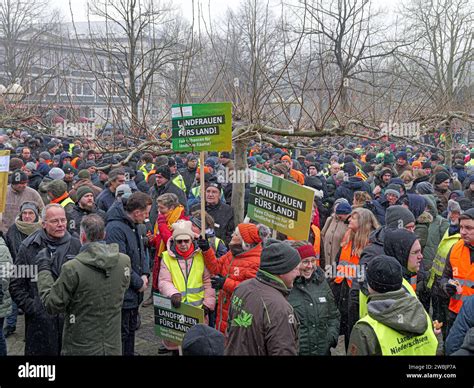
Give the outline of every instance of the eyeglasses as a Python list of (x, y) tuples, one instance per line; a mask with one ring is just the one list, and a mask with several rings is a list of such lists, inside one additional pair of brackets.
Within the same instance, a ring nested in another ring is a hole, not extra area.
[(63, 219), (56, 219), (48, 220), (45, 222), (49, 222), (49, 223), (54, 225), (65, 224), (67, 223), (67, 219), (65, 218), (61, 218)]
[(311, 260), (311, 259), (309, 260), (303, 260), (301, 261), (301, 265), (306, 266), (312, 265), (315, 261), (316, 260)]
[(190, 240), (188, 239), (184, 240), (176, 240), (176, 243), (179, 244), (186, 244), (190, 243)]

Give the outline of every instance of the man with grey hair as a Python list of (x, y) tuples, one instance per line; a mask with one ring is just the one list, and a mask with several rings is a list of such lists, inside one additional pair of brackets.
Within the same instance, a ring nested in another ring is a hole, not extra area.
[(100, 209), (107, 212), (112, 205), (115, 201), (115, 193), (118, 186), (125, 184), (126, 180), (125, 177), (125, 173), (123, 169), (113, 169), (108, 176), (108, 187), (103, 190), (98, 196), (96, 200), (97, 206)]
[(82, 246), (78, 255), (73, 259), (64, 264), (58, 279), (55, 282), (47, 262), (39, 268), (38, 281), (38, 287), (43, 304), (49, 314), (56, 314), (65, 313), (66, 317), (63, 334), (63, 344), (61, 354), (66, 355), (122, 355), (121, 322), (121, 310), (125, 292), (129, 286), (131, 270), (130, 257), (119, 252), (118, 244), (105, 244), (105, 227), (104, 220), (98, 214), (92, 214), (84, 217), (80, 225), (80, 239)]
[(42, 221), (42, 228), (32, 234), (22, 242), (15, 263), (18, 266), (29, 269), (27, 276), (13, 278), (10, 285), (10, 292), (13, 300), (25, 313), (25, 356), (49, 355), (58, 356), (61, 351), (61, 338), (64, 319), (61, 315), (49, 315), (41, 302), (37, 285), (37, 271), (47, 267), (54, 280), (58, 278), (65, 262), (75, 257), (79, 253), (80, 242), (67, 231), (67, 220), (64, 208), (58, 204), (49, 204), (43, 209), (41, 217)]

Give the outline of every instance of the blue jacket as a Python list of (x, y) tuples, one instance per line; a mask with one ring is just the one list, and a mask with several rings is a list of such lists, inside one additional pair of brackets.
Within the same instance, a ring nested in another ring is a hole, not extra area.
[(112, 205), (115, 201), (116, 200), (115, 193), (112, 193), (109, 188), (105, 188), (98, 196), (96, 200), (96, 204), (98, 208), (106, 212), (107, 212)]
[(358, 177), (350, 177), (348, 181), (343, 182), (337, 189), (335, 193), (335, 199), (344, 198), (352, 205), (354, 192), (359, 191), (364, 191), (372, 195), (370, 185)]
[(462, 345), (469, 330), (474, 327), (474, 296), (470, 296), (464, 300), (460, 311), (452, 327), (446, 340), (445, 349), (446, 355), (450, 355), (460, 349)]
[(116, 243), (119, 245), (119, 252), (130, 256), (132, 270), (129, 287), (125, 293), (124, 300), (122, 308), (127, 309), (138, 308), (139, 304), (143, 301), (143, 292), (138, 291), (143, 285), (143, 280), (141, 276), (150, 274), (149, 266), (146, 259), (145, 250), (142, 237), (140, 234), (139, 229), (126, 214), (122, 206), (116, 206), (107, 213), (106, 240), (107, 244)]

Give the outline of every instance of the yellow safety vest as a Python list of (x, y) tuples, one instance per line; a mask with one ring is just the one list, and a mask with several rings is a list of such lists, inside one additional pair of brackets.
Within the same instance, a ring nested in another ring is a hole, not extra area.
[(142, 171), (145, 177), (145, 180), (147, 180), (148, 176), (150, 173), (150, 171), (154, 170), (156, 165), (152, 164), (152, 168), (151, 168), (149, 172), (146, 168), (146, 164), (143, 164), (139, 169), (139, 171)]
[[(368, 306), (367, 308), (368, 300), (368, 296), (366, 295), (361, 291), (359, 291), (359, 317), (362, 318), (368, 315)], [(404, 278), (403, 277), (402, 284), (402, 285), (409, 294), (415, 297), (417, 297), (416, 293), (412, 285)]]
[(443, 273), (446, 263), (446, 261), (449, 251), (455, 243), (456, 244), (461, 238), (460, 232), (449, 237), (449, 230), (447, 230), (440, 243), (430, 271), (430, 275), (429, 279), (427, 283), (427, 287), (431, 289), (433, 285), (436, 276), (441, 277)]
[(186, 192), (186, 186), (183, 177), (179, 174), (174, 178), (172, 179), (172, 183), (185, 192)]
[(74, 201), (69, 197), (67, 198), (60, 203), (60, 205), (64, 208), (69, 204), (71, 203), (74, 204)]
[(438, 341), (434, 333), (429, 315), (425, 311), (428, 326), (426, 331), (422, 334), (417, 336), (403, 334), (398, 332), (384, 324), (377, 321), (368, 315), (358, 321), (367, 323), (374, 331), (380, 345), (383, 356), (432, 356), (436, 355), (438, 345)]
[[(196, 253), (192, 259), (186, 260), (187, 273), (183, 273), (182, 269), (177, 260), (185, 260), (171, 257), (166, 250), (161, 256), (164, 261), (171, 274), (173, 283), (182, 296), (182, 301), (187, 304), (197, 307), (202, 307), (204, 300), (204, 287), (203, 278), (205, 266), (203, 257), (201, 252)], [(187, 268), (189, 262), (191, 268)]]

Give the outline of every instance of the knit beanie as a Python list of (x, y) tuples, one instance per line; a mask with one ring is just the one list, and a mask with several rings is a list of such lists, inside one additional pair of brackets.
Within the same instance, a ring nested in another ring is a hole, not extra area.
[(307, 244), (296, 248), (302, 260), (309, 257), (315, 257), (315, 253), (313, 245), (309, 244)]
[(171, 172), (168, 166), (166, 165), (160, 165), (156, 170), (156, 174), (160, 174), (164, 178), (168, 180), (170, 180), (171, 176)]
[(19, 170), (16, 170), (12, 172), (11, 184), (16, 184), (27, 183), (28, 181), (28, 176), (23, 171)]
[(32, 210), (35, 214), (36, 215), (36, 219), (38, 219), (39, 215), (39, 210), (37, 206), (34, 202), (25, 202), (21, 205), (20, 210), (20, 215), (26, 210)]
[(357, 172), (357, 169), (354, 163), (350, 162), (344, 164), (343, 171), (345, 172), (351, 177), (355, 176)]
[(292, 247), (288, 244), (284, 242), (273, 239), (268, 239), (263, 249), (261, 254), (260, 269), (275, 275), (280, 275), (288, 273), (298, 266), (300, 262), (300, 256), (297, 250)]
[(415, 218), (412, 212), (408, 209), (403, 206), (397, 205), (389, 206), (386, 211), (385, 216), (385, 222), (387, 227), (392, 228), (400, 228), (399, 222), (401, 219), (402, 223), (402, 227), (404, 227), (411, 222), (415, 223)]
[(367, 280), (370, 287), (375, 291), (380, 293), (384, 293), (392, 291), (396, 291), (401, 288), (403, 279), (403, 269), (399, 262), (394, 257), (383, 255), (378, 255), (369, 262), (367, 270)]
[(288, 174), (289, 170), (288, 166), (286, 164), (282, 163), (278, 163), (274, 165), (271, 168), (272, 171), (275, 171), (280, 174)]
[(80, 170), (78, 174), (78, 178), (81, 179), (91, 179), (91, 176), (88, 170)]
[(182, 351), (184, 356), (224, 356), (225, 340), (225, 336), (219, 331), (205, 324), (198, 324), (189, 328), (184, 337), (182, 344)]
[(448, 211), (448, 215), (454, 212), (461, 214), (463, 213), (461, 209), (461, 208), (460, 204), (456, 201), (452, 199), (451, 198), (448, 202), (447, 211)]
[(192, 229), (192, 225), (191, 221), (184, 220), (180, 220), (173, 224), (172, 225), (173, 234), (173, 238), (175, 241), (178, 237), (183, 236), (190, 237), (188, 238), (193, 239), (199, 236), (194, 233)]
[(338, 215), (346, 215), (351, 214), (352, 210), (351, 204), (343, 202), (337, 205), (335, 213)]
[(78, 188), (76, 192), (76, 202), (79, 202), (83, 196), (90, 193), (94, 194), (93, 190), (88, 186), (87, 185), (83, 185)]
[(441, 171), (435, 175), (435, 185), (438, 185), (445, 181), (450, 179), (450, 175), (447, 173), (443, 171)]
[(420, 194), (434, 194), (434, 190), (433, 185), (429, 182), (421, 182), (416, 185), (416, 191)]
[(237, 227), (240, 234), (244, 242), (248, 244), (257, 244), (262, 242), (262, 240), (259, 234), (259, 231), (256, 225), (249, 223), (242, 223), (237, 226)]
[(50, 153), (46, 151), (44, 151), (39, 154), (39, 158), (46, 160), (51, 160), (51, 158), (52, 158)]
[(36, 171), (36, 163), (32, 162), (28, 162), (25, 166), (25, 168), (31, 171)]
[(64, 178), (65, 174), (63, 170), (57, 167), (55, 167), (51, 169), (48, 174), (53, 180), (61, 180)]
[(384, 247), (384, 251), (386, 255), (394, 257), (401, 264), (404, 269), (407, 269), (409, 255), (412, 247), (415, 242), (418, 238), (415, 233), (409, 231), (405, 229), (387, 229), (385, 234)]
[(53, 195), (54, 199), (61, 197), (66, 191), (67, 193), (67, 183), (62, 180), (52, 180), (47, 186), (47, 191)]

